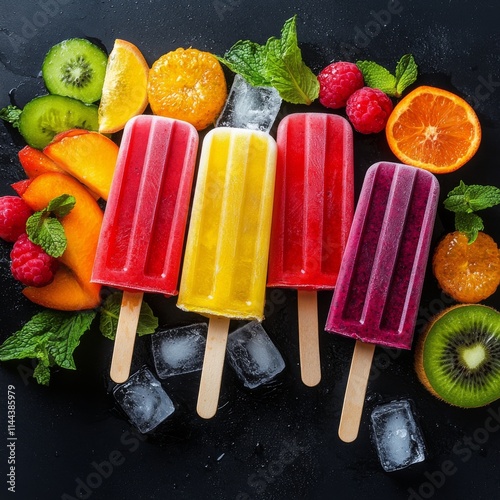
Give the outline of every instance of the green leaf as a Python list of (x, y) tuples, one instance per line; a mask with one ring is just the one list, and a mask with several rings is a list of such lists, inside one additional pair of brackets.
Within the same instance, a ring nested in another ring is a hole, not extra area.
[(405, 54), (398, 62), (396, 66), (395, 76), (396, 80), (396, 97), (400, 97), (406, 88), (410, 85), (416, 81), (418, 73), (418, 68), (413, 56), (414, 55), (409, 54)]
[(282, 32), (282, 39), (276, 39), (271, 38), (266, 45), (267, 50), (266, 73), (271, 82), (271, 85), (277, 89), (283, 100), (296, 104), (309, 104), (319, 96), (319, 83), (316, 76), (312, 72), (303, 62), (301, 52), (298, 46), (295, 17), (286, 22)]
[(271, 86), (276, 88), (283, 100), (293, 103), (302, 104), (309, 104), (319, 96), (319, 83), (316, 77), (303, 61), (297, 38), (296, 25), (296, 15), (285, 22), (281, 32), (281, 39), (271, 37), (264, 46), (250, 41), (239, 41), (230, 48), (219, 60), (228, 66), (232, 71), (241, 75), (251, 84), (255, 86)]
[(456, 230), (462, 232), (466, 234), (469, 240), (468, 242), (469, 244), (473, 243), (476, 239), (479, 231), (482, 231), (484, 228), (483, 222), (481, 218), (475, 214), (459, 212), (455, 214), (455, 226)]
[(12, 105), (8, 105), (7, 107), (0, 109), (0, 119), (1, 119), (13, 125), (13, 127), (19, 129), (19, 124), (20, 116), (23, 110)]
[(91, 311), (66, 312), (51, 310), (46, 310), (32, 317), (22, 328), (7, 339), (0, 348), (0, 361), (18, 359), (33, 358), (39, 361), (33, 375), (39, 383), (48, 384), (50, 376), (50, 367), (56, 364), (63, 368), (70, 369), (76, 369), (73, 357), (74, 351), (79, 344), (82, 335), (88, 331), (96, 313)]
[(48, 255), (56, 258), (61, 256), (64, 252), (67, 246), (67, 241), (62, 224), (58, 219), (51, 217), (44, 216), (40, 212), (36, 212), (27, 220), (26, 229), (29, 239), (34, 243), (42, 247)]
[(386, 69), (382, 66), (372, 61), (357, 61), (356, 64), (362, 73), (366, 86), (379, 89), (390, 96), (396, 96), (397, 92), (396, 87), (396, 77), (393, 75)]
[(50, 212), (55, 216), (60, 218), (65, 216), (69, 214), (76, 204), (76, 200), (73, 195), (63, 194), (51, 200), (48, 205), (46, 210)]
[(37, 381), (40, 385), (49, 385), (50, 379), (50, 368), (47, 364), (40, 362), (39, 362), (35, 368), (33, 374), (33, 376)]
[[(106, 299), (101, 308), (100, 315), (100, 320), (99, 327), (102, 335), (111, 340), (115, 339), (122, 298), (122, 292), (115, 292)], [(137, 330), (138, 335), (141, 336), (154, 333), (158, 327), (158, 319), (154, 314), (149, 305), (143, 300), (141, 307)]]
[(459, 185), (450, 191), (444, 201), (445, 208), (455, 213), (455, 224), (456, 230), (461, 231), (467, 234), (471, 244), (477, 237), (478, 232), (484, 229), (483, 219), (474, 212), (481, 210), (500, 204), (500, 189), (494, 186), (482, 185), (467, 185), (461, 180)]
[(243, 41), (239, 40), (224, 56), (217, 58), (232, 71), (239, 74), (252, 85), (257, 86), (270, 86), (271, 82), (267, 78), (263, 71), (265, 64), (265, 55), (266, 47), (250, 41)]
[(470, 213), (492, 207), (500, 203), (500, 189), (494, 186), (474, 185), (467, 185), (461, 180), (459, 185), (448, 193), (447, 197), (444, 202), (445, 208), (456, 213)]
[(76, 367), (73, 356), (73, 352), (80, 343), (81, 336), (89, 330), (92, 322), (96, 315), (95, 311), (90, 310), (88, 311), (81, 311), (74, 313), (65, 314), (58, 328), (53, 334), (48, 345), (48, 350), (51, 356), (54, 360), (56, 364), (63, 368), (75, 370)]
[(63, 194), (51, 200), (46, 208), (36, 212), (29, 217), (26, 224), (26, 231), (30, 240), (44, 249), (46, 253), (56, 258), (61, 256), (67, 248), (67, 241), (63, 226), (57, 217), (61, 218), (67, 215), (74, 208), (76, 201), (72, 195)]

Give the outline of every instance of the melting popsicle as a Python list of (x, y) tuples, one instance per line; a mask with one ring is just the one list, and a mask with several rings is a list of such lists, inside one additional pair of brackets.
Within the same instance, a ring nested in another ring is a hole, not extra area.
[(277, 134), (278, 154), (274, 209), (270, 251), (268, 286), (293, 288), (298, 290), (299, 339), (302, 381), (309, 386), (317, 385), (321, 378), (318, 331), (317, 290), (334, 288), (352, 220), (354, 199), (353, 180), (353, 146), (352, 129), (347, 120), (338, 115), (319, 113), (298, 113), (286, 116), (280, 123)]
[(231, 128), (216, 128), (208, 133), (203, 142), (187, 240), (177, 306), (184, 310), (196, 312), (210, 317), (205, 354), (197, 407), (198, 414), (204, 418), (210, 418), (216, 413), (230, 319), (262, 320), (265, 301), (265, 292), (276, 162), (276, 142), (267, 134), (262, 132)]
[(169, 296), (176, 295), (186, 225), (198, 143), (198, 134), (193, 126), (183, 121), (156, 116), (142, 115), (130, 120), (125, 127), (121, 143), (115, 172), (101, 230), (92, 276), (92, 281), (124, 290), (111, 367), (111, 378), (118, 383), (125, 381), (129, 374), (139, 314), (144, 292), (160, 293)]
[(439, 193), (439, 185), (435, 177), (427, 171), (410, 166), (388, 162), (381, 162), (373, 165), (368, 169), (362, 188), (339, 274), (325, 330), (357, 339), (353, 356), (344, 402), (339, 430), (340, 439), (347, 442), (353, 441), (357, 436), (375, 344), (396, 348), (410, 349), (412, 341), (431, 241)]

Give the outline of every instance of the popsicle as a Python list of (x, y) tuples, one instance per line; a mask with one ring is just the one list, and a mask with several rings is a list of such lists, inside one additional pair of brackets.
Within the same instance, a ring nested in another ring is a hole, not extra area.
[(277, 152), (276, 144), (269, 134), (263, 132), (224, 127), (214, 129), (207, 134), (203, 142), (187, 240), (177, 304), (179, 308), (209, 316), (209, 328), (199, 392), (197, 410), (201, 417), (210, 418), (216, 413), (230, 319), (263, 320), (265, 293)]
[(339, 274), (325, 330), (357, 339), (345, 395), (339, 431), (340, 438), (348, 443), (357, 437), (371, 363), (376, 343), (393, 348), (410, 349), (416, 321), (434, 224), (439, 193), (439, 185), (435, 177), (427, 171), (410, 166), (388, 162), (381, 162), (373, 165), (368, 169), (362, 188)]
[(354, 200), (353, 179), (353, 144), (352, 129), (348, 121), (338, 115), (319, 113), (299, 113), (286, 116), (280, 123), (277, 131), (278, 157), (269, 264), (268, 286), (298, 289), (299, 342), (302, 380), (308, 386), (317, 385), (321, 379), (317, 303), (317, 290), (334, 288), (352, 220)]
[(111, 378), (119, 384), (128, 378), (141, 305), (144, 292), (160, 293), (169, 296), (176, 295), (178, 280), (198, 144), (198, 134), (193, 126), (183, 121), (156, 116), (142, 115), (129, 120), (125, 127), (99, 239), (92, 277), (92, 281), (124, 290), (111, 367)]

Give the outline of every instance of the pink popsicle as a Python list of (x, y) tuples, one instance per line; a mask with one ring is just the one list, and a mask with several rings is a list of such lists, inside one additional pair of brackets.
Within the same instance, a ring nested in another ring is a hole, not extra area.
[(170, 296), (176, 294), (198, 144), (198, 134), (193, 126), (185, 122), (157, 116), (141, 115), (130, 120), (125, 127), (121, 143), (114, 176), (106, 208), (93, 269), (92, 281), (124, 290), (122, 305), (111, 369), (111, 378), (117, 382), (122, 382), (128, 378), (139, 312), (144, 292), (161, 293)]
[(299, 327), (299, 337), (302, 379), (306, 385), (312, 386), (319, 383), (321, 376), (319, 352), (316, 290), (335, 288), (342, 257), (353, 216), (353, 145), (352, 128), (345, 119), (337, 115), (322, 113), (298, 113), (286, 116), (280, 123), (277, 134), (278, 158), (268, 280), (268, 287), (285, 287), (298, 289)]
[(343, 259), (325, 330), (351, 337), (357, 340), (347, 387), (339, 433), (342, 440), (351, 441), (356, 438), (375, 344), (396, 348), (410, 349), (412, 341), (428, 257), (439, 195), (439, 185), (435, 177), (427, 171), (410, 166), (388, 162), (381, 162), (371, 166), (366, 174)]

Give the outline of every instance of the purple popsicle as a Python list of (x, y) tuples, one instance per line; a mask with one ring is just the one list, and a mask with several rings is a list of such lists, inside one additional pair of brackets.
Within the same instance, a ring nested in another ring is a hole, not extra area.
[[(439, 184), (432, 173), (410, 166), (388, 162), (380, 162), (371, 166), (367, 172), (359, 198), (325, 329), (358, 340), (353, 358), (339, 433), (344, 441), (353, 441), (357, 435), (368, 375), (375, 344), (396, 348), (410, 349), (422, 290), (439, 195)], [(363, 385), (360, 381), (366, 378)]]

